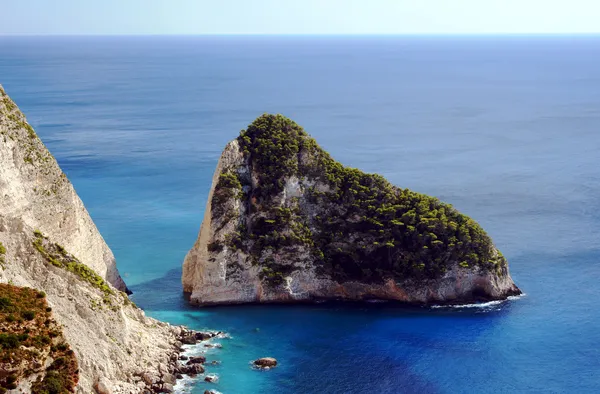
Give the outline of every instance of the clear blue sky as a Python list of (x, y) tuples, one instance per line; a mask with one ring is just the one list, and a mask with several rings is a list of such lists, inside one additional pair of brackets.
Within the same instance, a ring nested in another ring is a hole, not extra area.
[(526, 33), (600, 33), (600, 0), (209, 0), (0, 0), (0, 35), (45, 34), (315, 34), (405, 34)]

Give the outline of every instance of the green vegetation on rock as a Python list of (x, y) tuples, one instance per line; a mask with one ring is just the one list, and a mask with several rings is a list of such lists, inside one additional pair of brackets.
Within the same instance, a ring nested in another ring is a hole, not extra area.
[[(252, 188), (248, 180), (231, 171), (221, 174), (213, 199), (213, 211), (219, 212), (219, 205), (232, 196), (240, 197), (252, 221), (247, 223), (241, 217), (237, 232), (229, 237), (228, 246), (244, 251), (260, 266), (263, 279), (275, 285), (281, 284), (285, 275), (295, 269), (293, 256), (298, 246), (308, 248), (319, 272), (340, 281), (356, 280), (380, 282), (387, 279), (407, 279), (424, 280), (438, 278), (454, 266), (463, 269), (478, 268), (502, 274), (506, 272), (506, 260), (494, 247), (490, 238), (476, 222), (436, 198), (393, 186), (380, 175), (365, 173), (357, 169), (346, 167), (336, 161), (326, 152), (297, 124), (281, 115), (265, 114), (256, 119), (237, 139), (258, 186)], [(306, 189), (301, 197), (282, 201), (282, 193), (292, 176), (302, 181)], [(213, 252), (223, 246), (212, 244)], [(240, 190), (249, 190), (244, 195)]]
[(115, 294), (110, 287), (95, 271), (79, 261), (73, 256), (68, 253), (60, 244), (52, 243), (38, 230), (34, 230), (34, 234), (35, 238), (31, 245), (45, 258), (47, 262), (56, 267), (62, 268), (73, 273), (79, 277), (104, 293), (106, 303), (110, 303), (110, 296)]
[[(22, 158), (23, 162), (31, 166), (33, 171), (38, 171), (45, 175), (49, 175), (53, 173), (54, 166), (50, 165), (53, 160), (52, 155), (46, 150), (32, 127), (27, 121), (25, 117), (19, 110), (15, 103), (8, 96), (0, 86), (0, 132), (1, 138), (0, 142), (7, 143), (9, 139), (20, 147), (19, 152)], [(53, 190), (54, 193), (57, 187), (67, 178), (59, 177), (55, 183)], [(50, 190), (43, 191), (48, 197), (50, 194)]]
[[(0, 393), (16, 388), (19, 382), (33, 373), (46, 371), (32, 386), (31, 392), (35, 394), (72, 393), (78, 381), (78, 370), (77, 361), (73, 352), (63, 338), (60, 326), (53, 320), (44, 294), (33, 289), (5, 284), (0, 284), (0, 371), (12, 371), (7, 374), (0, 374)], [(50, 366), (44, 369), (44, 365), (46, 360), (50, 360)]]
[(227, 172), (220, 174), (219, 179), (214, 192), (212, 200), (212, 204), (217, 207), (221, 204), (228, 199), (236, 196), (241, 198), (243, 197), (242, 186), (239, 179), (237, 175), (231, 172)]

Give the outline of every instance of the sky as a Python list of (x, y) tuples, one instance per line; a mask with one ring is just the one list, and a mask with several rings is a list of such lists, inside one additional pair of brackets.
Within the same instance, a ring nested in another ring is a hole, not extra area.
[(160, 35), (225, 34), (495, 34), (499, 33), (522, 34), (600, 33), (600, 0), (0, 0), (0, 35)]

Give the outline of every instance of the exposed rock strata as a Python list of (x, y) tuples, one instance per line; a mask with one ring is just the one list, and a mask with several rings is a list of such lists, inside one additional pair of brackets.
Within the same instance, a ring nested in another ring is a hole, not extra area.
[(509, 273), (506, 261), (485, 233), (475, 222), (434, 198), (394, 187), (381, 177), (346, 168), (333, 160), (297, 125), (281, 116), (263, 115), (224, 148), (215, 171), (198, 239), (184, 260), (182, 284), (192, 303), (200, 305), (266, 302), (294, 302), (330, 299), (352, 300), (383, 299), (416, 304), (453, 303), (500, 299), (520, 293)]

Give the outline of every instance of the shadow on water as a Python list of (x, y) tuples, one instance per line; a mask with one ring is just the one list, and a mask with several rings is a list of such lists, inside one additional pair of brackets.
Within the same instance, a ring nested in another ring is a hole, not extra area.
[(172, 311), (176, 310), (181, 311), (190, 311), (196, 309), (187, 302), (182, 291), (181, 278), (182, 269), (177, 268), (169, 271), (162, 277), (129, 286), (133, 293), (131, 299), (140, 307), (145, 310), (158, 311)]
[[(469, 308), (446, 307), (433, 309), (388, 302), (325, 302), (314, 304), (272, 305), (238, 305), (203, 308), (189, 306), (181, 290), (181, 269), (173, 269), (162, 277), (133, 286), (134, 300), (151, 314), (177, 324), (185, 324), (193, 328), (212, 328), (229, 332), (234, 339), (226, 344), (233, 357), (250, 358), (264, 353), (275, 355), (285, 366), (270, 375), (269, 379), (276, 380), (280, 392), (300, 392), (309, 388), (318, 392), (345, 392), (349, 393), (378, 392), (434, 393), (441, 391), (434, 382), (414, 371), (415, 358), (422, 352), (434, 353), (443, 358), (465, 357), (483, 360), (487, 357), (486, 348), (472, 344), (493, 330), (519, 301), (508, 301), (487, 307)], [(224, 379), (230, 374), (245, 374), (247, 366), (243, 363), (240, 367), (233, 365), (222, 374)], [(364, 381), (355, 378), (362, 375), (370, 377)]]

